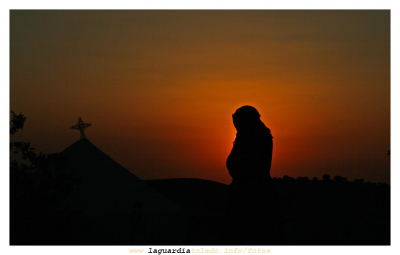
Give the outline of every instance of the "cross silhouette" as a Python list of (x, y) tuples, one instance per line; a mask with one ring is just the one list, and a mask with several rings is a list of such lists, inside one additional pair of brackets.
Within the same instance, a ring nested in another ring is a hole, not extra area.
[(79, 117), (78, 122), (77, 124), (71, 127), (71, 129), (76, 129), (80, 131), (81, 135), (80, 134), (80, 139), (84, 139), (85, 137), (84, 130), (92, 125), (91, 123), (85, 123), (83, 122), (81, 117)]

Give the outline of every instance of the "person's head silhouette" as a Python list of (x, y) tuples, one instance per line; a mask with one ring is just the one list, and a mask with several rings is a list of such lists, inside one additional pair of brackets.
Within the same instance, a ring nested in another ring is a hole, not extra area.
[(233, 122), (233, 123), (238, 132), (250, 130), (256, 128), (261, 121), (259, 112), (255, 108), (251, 106), (246, 105), (237, 109), (233, 115), (232, 114)]

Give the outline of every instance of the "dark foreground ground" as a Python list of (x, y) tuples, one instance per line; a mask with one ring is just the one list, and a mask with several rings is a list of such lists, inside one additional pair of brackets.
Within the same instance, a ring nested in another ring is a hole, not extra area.
[[(287, 243), (291, 245), (390, 245), (390, 186), (386, 184), (359, 183), (344, 181), (331, 181), (284, 178), (273, 179), (284, 211), (286, 221)], [(187, 211), (187, 244), (197, 245), (204, 244), (221, 244), (224, 231), (223, 218), (226, 198), (229, 189), (228, 185), (200, 179), (170, 179), (166, 180), (148, 180), (146, 183)]]
[[(303, 178), (295, 179), (288, 177), (273, 179), (273, 184), (276, 188), (285, 219), (285, 230), (287, 237), (287, 245), (390, 245), (390, 186), (386, 184), (380, 184), (327, 180), (310, 180)], [(17, 197), (14, 191), (11, 201), (12, 206), (10, 212), (10, 245), (133, 245), (138, 236), (136, 227), (140, 225), (142, 220), (135, 215), (125, 215), (107, 216), (97, 219), (82, 213), (59, 208), (53, 205), (57, 203), (42, 196), (24, 196)], [(229, 185), (201, 179), (165, 179), (144, 181), (164, 196), (185, 210), (185, 242), (174, 245), (222, 245), (225, 232), (224, 217), (226, 203), (229, 190)], [(147, 243), (151, 245), (163, 245), (172, 243)], [(269, 244), (267, 239), (265, 245)]]

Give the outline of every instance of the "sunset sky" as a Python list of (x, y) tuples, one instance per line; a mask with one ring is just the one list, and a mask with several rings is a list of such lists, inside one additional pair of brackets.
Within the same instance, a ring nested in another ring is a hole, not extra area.
[(231, 119), (235, 110), (244, 105), (253, 105), (260, 112), (262, 121), (272, 130), (274, 145), (271, 177), (321, 177), (325, 174), (375, 182), (390, 182), (390, 157), (386, 155), (390, 147), (390, 10), (342, 11), (234, 10), (224, 11), (10, 11), (10, 110), (28, 116), (24, 129), (11, 138), (15, 141), (30, 141), (34, 148), (45, 153), (60, 152), (79, 139), (79, 132), (69, 128), (77, 123), (79, 117), (93, 125), (84, 132), (91, 142), (116, 161), (142, 179), (175, 178), (201, 178), (226, 183), (231, 181), (225, 163), (232, 147), (236, 132)]

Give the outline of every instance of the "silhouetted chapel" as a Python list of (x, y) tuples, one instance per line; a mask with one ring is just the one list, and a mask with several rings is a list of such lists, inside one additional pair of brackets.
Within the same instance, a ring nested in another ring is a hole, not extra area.
[(184, 210), (177, 206), (154, 190), (129, 171), (115, 161), (90, 142), (84, 134), (84, 130), (92, 124), (84, 123), (80, 117), (78, 123), (70, 128), (79, 130), (81, 134), (80, 139), (61, 152), (65, 159), (63, 169), (78, 179), (78, 184), (74, 186), (73, 190), (65, 202), (66, 206), (72, 210), (82, 212), (90, 222), (93, 229), (88, 233), (91, 237), (92, 244), (183, 244), (185, 233)]

